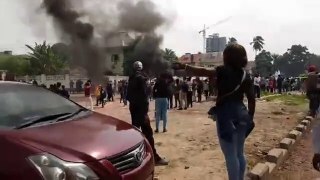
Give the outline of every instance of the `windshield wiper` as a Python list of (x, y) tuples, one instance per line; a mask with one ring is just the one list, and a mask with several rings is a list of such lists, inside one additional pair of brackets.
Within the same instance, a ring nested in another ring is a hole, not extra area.
[(27, 122), (23, 124), (16, 127), (14, 128), (17, 129), (22, 129), (33, 125), (36, 124), (43, 122), (50, 121), (54, 120), (60, 117), (67, 116), (65, 115), (69, 115), (72, 113), (59, 113), (61, 114), (56, 114), (43, 117), (41, 117), (41, 118), (30, 121)]
[(88, 111), (90, 111), (84, 108), (82, 108), (73, 113), (67, 114), (67, 115), (56, 120), (55, 122), (60, 122), (66, 120), (79, 114), (79, 113)]

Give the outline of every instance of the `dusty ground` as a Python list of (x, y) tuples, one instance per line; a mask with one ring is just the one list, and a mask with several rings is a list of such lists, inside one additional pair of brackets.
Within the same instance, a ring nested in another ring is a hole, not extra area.
[(314, 170), (313, 169), (312, 164), (311, 164), (313, 156), (312, 145), (312, 137), (310, 132), (304, 136), (300, 143), (298, 143), (295, 149), (291, 154), (286, 162), (279, 169), (275, 174), (273, 178), (273, 179), (278, 180), (311, 180), (320, 179), (320, 173)]
[[(207, 118), (207, 111), (213, 102), (206, 102), (201, 104), (195, 104), (193, 108), (186, 111), (179, 111), (173, 110), (169, 112), (169, 125), (167, 133), (163, 133), (155, 134), (155, 139), (158, 151), (163, 156), (170, 160), (170, 165), (166, 167), (156, 167), (156, 175), (162, 180), (222, 180), (226, 179), (226, 170), (223, 155), (220, 149), (216, 133), (215, 123)], [(256, 162), (263, 159), (268, 151), (279, 143), (280, 139), (284, 137), (290, 130), (297, 125), (297, 120), (303, 117), (303, 108), (295, 106), (286, 106), (279, 103), (272, 102), (258, 101), (257, 106), (257, 112), (255, 117), (256, 127), (254, 131), (247, 140), (246, 145), (246, 152), (249, 168), (253, 166)], [(130, 115), (128, 109), (118, 102), (108, 103), (104, 109), (98, 107), (95, 111), (116, 117), (125, 121), (130, 122)], [(150, 117), (154, 118), (154, 101), (150, 106)], [(82, 102), (82, 98), (73, 98), (78, 102)], [(153, 128), (155, 123), (152, 123)]]

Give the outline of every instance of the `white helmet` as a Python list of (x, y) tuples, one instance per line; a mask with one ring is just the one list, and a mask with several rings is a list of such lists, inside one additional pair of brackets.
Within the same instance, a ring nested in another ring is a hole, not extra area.
[(134, 62), (133, 66), (135, 70), (139, 70), (140, 72), (143, 68), (143, 66), (142, 62), (138, 61)]

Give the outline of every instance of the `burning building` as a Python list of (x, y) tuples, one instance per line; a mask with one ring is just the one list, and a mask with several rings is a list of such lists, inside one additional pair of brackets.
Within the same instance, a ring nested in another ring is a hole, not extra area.
[(125, 59), (125, 48), (129, 46), (134, 40), (135, 39), (128, 34), (130, 33), (124, 32), (119, 32), (118, 35), (114, 36), (110, 38), (105, 47), (105, 63), (106, 75), (122, 75), (124, 74), (124, 70), (123, 66)]
[[(147, 72), (163, 71), (171, 68), (162, 57), (160, 46), (162, 42), (162, 35), (155, 32), (158, 28), (165, 24), (167, 20), (161, 13), (157, 11), (157, 7), (151, 0), (140, 0), (136, 1), (130, 0), (107, 0), (96, 3), (96, 7), (87, 8), (87, 1), (83, 0), (42, 0), (42, 6), (48, 16), (52, 17), (58, 35), (63, 43), (68, 44), (70, 49), (71, 59), (72, 66), (85, 69), (89, 78), (95, 81), (103, 81), (104, 74), (122, 74), (125, 57), (124, 48), (127, 53), (129, 48), (132, 51), (127, 58), (131, 61), (142, 61)], [(110, 13), (99, 13), (94, 16), (94, 12), (98, 11), (105, 12), (102, 10), (111, 8)], [(128, 33), (134, 34), (134, 38), (131, 38)], [(107, 7), (101, 7), (103, 3)]]

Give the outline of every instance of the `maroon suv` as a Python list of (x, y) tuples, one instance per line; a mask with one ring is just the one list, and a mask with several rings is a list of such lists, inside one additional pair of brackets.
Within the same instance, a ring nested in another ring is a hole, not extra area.
[(79, 105), (43, 88), (21, 83), (9, 82), (0, 82), (0, 180), (100, 180), (148, 180), (153, 179), (154, 165), (152, 150), (142, 134), (129, 124), (114, 118), (89, 111)]

